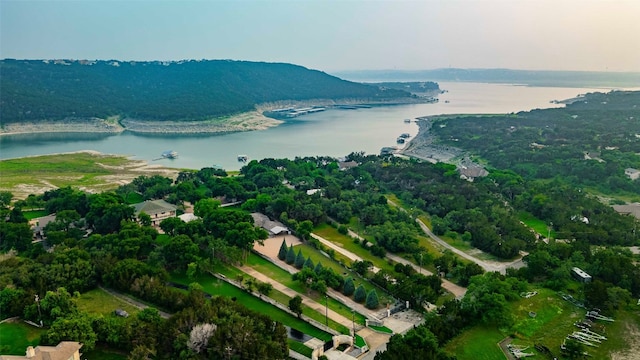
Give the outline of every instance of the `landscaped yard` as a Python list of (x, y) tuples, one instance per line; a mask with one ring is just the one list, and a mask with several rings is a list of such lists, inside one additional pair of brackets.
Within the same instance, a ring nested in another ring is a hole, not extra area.
[(255, 297), (248, 293), (224, 281), (220, 280), (208, 275), (200, 275), (193, 281), (189, 279), (184, 275), (172, 274), (171, 281), (182, 284), (187, 285), (195, 281), (201, 285), (204, 291), (212, 295), (218, 295), (231, 298), (235, 298), (238, 302), (251, 309), (260, 313), (269, 315), (273, 319), (309, 335), (325, 341), (331, 340), (331, 335), (288, 313)]
[(25, 355), (26, 348), (29, 346), (34, 346), (39, 345), (40, 337), (45, 330), (26, 324), (19, 320), (15, 322), (7, 322), (0, 324), (0, 353), (4, 355)]
[[(308, 293), (300, 283), (293, 280), (291, 274), (259, 256), (252, 253), (248, 258), (247, 265), (293, 290), (310, 297), (320, 304), (325, 304), (325, 299), (317, 293)], [(351, 318), (351, 309), (333, 298), (328, 298), (328, 308), (348, 318)], [(356, 313), (355, 322), (361, 325), (364, 325), (366, 316)]]
[(393, 266), (383, 259), (372, 255), (370, 251), (355, 243), (351, 237), (339, 233), (337, 229), (325, 223), (319, 225), (314, 229), (314, 233), (325, 239), (330, 241), (362, 258), (362, 259), (371, 261), (376, 267), (388, 270), (393, 272)]

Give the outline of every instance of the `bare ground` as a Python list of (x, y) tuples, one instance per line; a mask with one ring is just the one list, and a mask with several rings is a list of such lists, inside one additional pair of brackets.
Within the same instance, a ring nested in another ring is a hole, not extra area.
[(611, 360), (640, 360), (640, 330), (637, 325), (630, 321), (628, 321), (626, 325), (626, 340), (629, 345), (629, 349), (623, 351), (615, 352), (611, 354)]

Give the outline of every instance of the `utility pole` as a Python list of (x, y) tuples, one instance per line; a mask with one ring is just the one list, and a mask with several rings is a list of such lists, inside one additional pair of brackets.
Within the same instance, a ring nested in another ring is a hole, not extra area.
[(325, 324), (328, 328), (328, 297), (329, 296), (325, 295)]
[(354, 319), (355, 315), (355, 311), (356, 310), (352, 309), (352, 321), (353, 333), (354, 343), (355, 341), (355, 335), (356, 337), (355, 328), (355, 323)]

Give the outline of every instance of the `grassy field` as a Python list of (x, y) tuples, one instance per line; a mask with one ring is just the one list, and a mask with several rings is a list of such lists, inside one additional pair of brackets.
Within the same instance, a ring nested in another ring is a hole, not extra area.
[(122, 309), (126, 311), (131, 315), (139, 312), (139, 309), (125, 302), (118, 298), (113, 296), (101, 289), (95, 289), (84, 293), (83, 293), (77, 301), (79, 310), (84, 311), (90, 314), (99, 314), (106, 315), (112, 313), (117, 309)]
[(497, 344), (506, 337), (501, 332), (494, 328), (483, 326), (478, 326), (466, 331), (454, 339), (446, 345), (446, 349), (450, 354), (455, 354), (458, 360), (505, 360), (505, 357)]
[[(510, 335), (514, 337), (513, 344), (531, 347), (526, 351), (541, 355), (532, 346), (537, 343), (547, 346), (556, 356), (560, 354), (560, 346), (567, 335), (579, 329), (572, 324), (577, 321), (584, 319), (586, 311), (565, 301), (552, 290), (540, 289), (538, 294), (528, 299), (521, 299), (511, 304), (514, 323), (510, 329), (500, 329), (484, 325), (478, 325), (466, 331), (447, 344), (446, 349), (460, 360), (484, 359), (489, 360), (496, 359), (504, 359), (502, 352), (495, 344)], [(586, 351), (590, 353), (594, 359), (609, 359), (613, 352), (625, 351), (630, 349), (630, 342), (634, 342), (637, 347), (637, 337), (640, 332), (640, 314), (637, 310), (631, 311), (626, 310), (618, 312), (615, 323), (596, 322), (592, 329), (607, 336), (608, 340), (602, 342), (598, 348), (586, 347)], [(529, 316), (530, 312), (536, 312), (535, 317)]]
[(4, 355), (25, 355), (26, 348), (29, 346), (35, 346), (39, 344), (41, 334), (45, 331), (19, 321), (16, 322), (8, 322), (0, 324), (0, 353)]
[(79, 152), (63, 154), (27, 157), (0, 161), (0, 190), (12, 192), (16, 198), (24, 198), (31, 193), (38, 194), (57, 187), (70, 186), (92, 191), (102, 191), (115, 188), (119, 185), (119, 181), (129, 181), (140, 175), (158, 173), (168, 176), (177, 175), (178, 169), (156, 168), (150, 169), (145, 162), (131, 160), (123, 156), (107, 155), (90, 152)]
[[(542, 236), (546, 238), (549, 233), (549, 224), (548, 224), (529, 213), (524, 211), (518, 212), (518, 219), (524, 223), (527, 226)], [(551, 228), (551, 237), (555, 237), (555, 232)]]
[[(268, 315), (274, 320), (296, 329), (304, 333), (322, 340), (327, 341), (331, 339), (331, 335), (307, 323), (272, 305), (265, 302), (238, 288), (223, 281), (207, 275), (201, 275), (196, 278), (195, 282), (199, 283), (207, 293), (214, 295), (218, 295), (230, 298), (235, 298), (238, 302), (251, 309), (260, 313)], [(177, 274), (172, 274), (171, 281), (178, 283), (187, 285), (192, 282), (186, 276)]]
[(374, 266), (391, 271), (393, 271), (393, 266), (383, 259), (372, 255), (371, 252), (364, 248), (360, 245), (355, 243), (351, 237), (339, 233), (337, 229), (325, 223), (319, 225), (314, 229), (314, 233), (324, 238), (353, 253), (363, 259), (371, 261)]

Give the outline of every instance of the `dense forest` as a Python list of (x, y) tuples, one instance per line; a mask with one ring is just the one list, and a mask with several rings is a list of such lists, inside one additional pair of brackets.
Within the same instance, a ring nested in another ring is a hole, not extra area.
[(285, 100), (340, 99), (356, 99), (363, 102), (372, 102), (411, 97), (408, 92), (345, 81), (322, 72), (290, 64), (221, 60), (166, 62), (83, 61), (63, 60), (50, 61), (5, 59), (0, 62), (0, 88), (0, 116), (5, 123), (12, 122), (94, 117), (102, 118), (117, 116), (146, 120), (197, 120), (214, 118), (254, 110), (256, 104)]
[(489, 166), (498, 169), (509, 169), (526, 179), (556, 179), (574, 186), (607, 194), (622, 194), (637, 200), (640, 193), (640, 182), (632, 180), (625, 173), (625, 169), (640, 169), (640, 108), (640, 92), (613, 91), (608, 93), (593, 93), (576, 99), (564, 108), (537, 110), (497, 116), (480, 116), (446, 117), (436, 121), (431, 130), (445, 143), (461, 148), (487, 161)]

